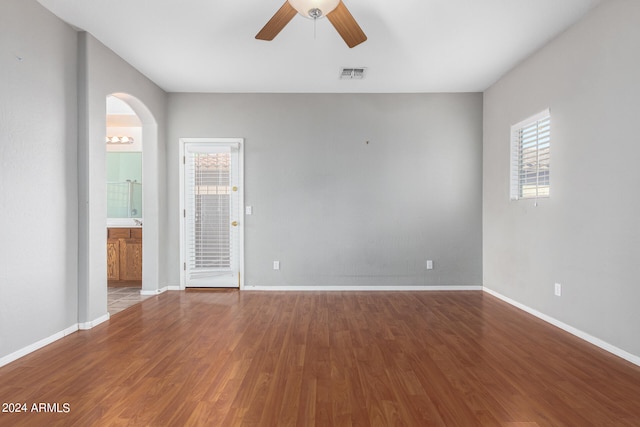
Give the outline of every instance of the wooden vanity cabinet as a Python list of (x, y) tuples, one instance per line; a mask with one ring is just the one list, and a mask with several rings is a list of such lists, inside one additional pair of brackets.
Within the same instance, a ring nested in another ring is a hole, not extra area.
[(107, 249), (107, 275), (109, 283), (116, 285), (120, 282), (142, 281), (142, 228), (108, 228)]
[(107, 243), (107, 278), (109, 282), (119, 280), (120, 274), (119, 263), (119, 239), (114, 239), (108, 238)]

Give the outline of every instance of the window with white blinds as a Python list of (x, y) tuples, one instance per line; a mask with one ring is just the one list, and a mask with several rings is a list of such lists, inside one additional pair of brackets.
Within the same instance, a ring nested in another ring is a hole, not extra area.
[(511, 200), (549, 197), (550, 191), (550, 176), (549, 178), (551, 131), (551, 119), (549, 110), (545, 110), (511, 127)]
[(187, 223), (187, 241), (188, 267), (191, 272), (206, 270), (227, 269), (231, 268), (232, 241), (230, 237), (231, 183), (231, 175), (230, 171), (231, 153), (227, 148), (224, 152), (186, 152), (185, 164), (187, 185), (192, 190), (188, 192), (186, 201)]

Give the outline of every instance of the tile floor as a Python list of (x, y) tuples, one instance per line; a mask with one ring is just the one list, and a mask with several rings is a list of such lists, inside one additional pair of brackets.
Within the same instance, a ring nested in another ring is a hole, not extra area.
[(140, 294), (141, 288), (119, 287), (108, 287), (108, 311), (111, 316), (125, 309), (142, 301), (151, 296), (144, 296)]

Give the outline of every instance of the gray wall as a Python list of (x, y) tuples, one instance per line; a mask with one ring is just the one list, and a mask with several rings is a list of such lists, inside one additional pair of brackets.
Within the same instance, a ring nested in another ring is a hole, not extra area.
[[(483, 270), (485, 286), (528, 306), (640, 357), (640, 257), (640, 202), (638, 197), (640, 145), (637, 129), (640, 111), (640, 2), (633, 0), (615, 0), (602, 5), (565, 33), (509, 73), (487, 91), (484, 98)], [(540, 201), (537, 208), (531, 201), (509, 201), (509, 126), (547, 107), (552, 114), (551, 198)], [(563, 296), (554, 297), (554, 282), (562, 283)]]
[[(246, 286), (481, 285), (481, 224), (482, 94), (351, 95), (345, 94), (169, 94), (167, 161), (170, 210), (167, 274), (173, 284), (179, 284), (179, 137), (245, 137), (245, 204), (253, 206), (254, 214), (245, 218)], [(435, 269), (428, 272), (424, 268), (426, 259), (434, 259)], [(281, 271), (272, 270), (272, 260), (281, 261)]]
[(161, 276), (160, 269), (162, 258), (160, 247), (164, 245), (160, 235), (166, 224), (166, 201), (159, 189), (164, 187), (165, 180), (164, 133), (166, 118), (166, 93), (156, 85), (88, 33), (80, 32), (79, 37), (79, 120), (78, 166), (79, 172), (79, 319), (81, 324), (93, 322), (107, 315), (106, 234), (106, 151), (104, 143), (106, 131), (106, 96), (116, 93), (125, 93), (128, 101), (143, 123), (143, 288), (148, 291), (158, 290), (166, 280)]
[(145, 289), (152, 291), (160, 288), (167, 279), (160, 274), (160, 265), (165, 259), (160, 249), (165, 243), (159, 231), (166, 228), (166, 201), (159, 189), (165, 186), (165, 157), (164, 134), (166, 107), (166, 93), (87, 33), (79, 33), (47, 11), (34, 0), (3, 0), (0, 4), (0, 238), (0, 358), (14, 354), (40, 341), (78, 327), (89, 327), (107, 314), (106, 260), (106, 192), (105, 167), (106, 95), (123, 92), (136, 112), (154, 125), (143, 127), (143, 152), (145, 191), (145, 217), (143, 278)]
[(77, 323), (77, 232), (78, 228), (77, 159), (76, 32), (33, 1), (17, 0), (2, 0), (0, 4), (0, 243), (0, 358), (72, 326)]

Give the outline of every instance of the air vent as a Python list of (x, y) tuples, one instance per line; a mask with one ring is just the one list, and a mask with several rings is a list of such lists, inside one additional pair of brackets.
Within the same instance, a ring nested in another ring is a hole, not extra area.
[(349, 80), (354, 79), (363, 79), (365, 76), (367, 68), (363, 67), (358, 67), (360, 68), (342, 68), (340, 74), (340, 79), (345, 79)]

